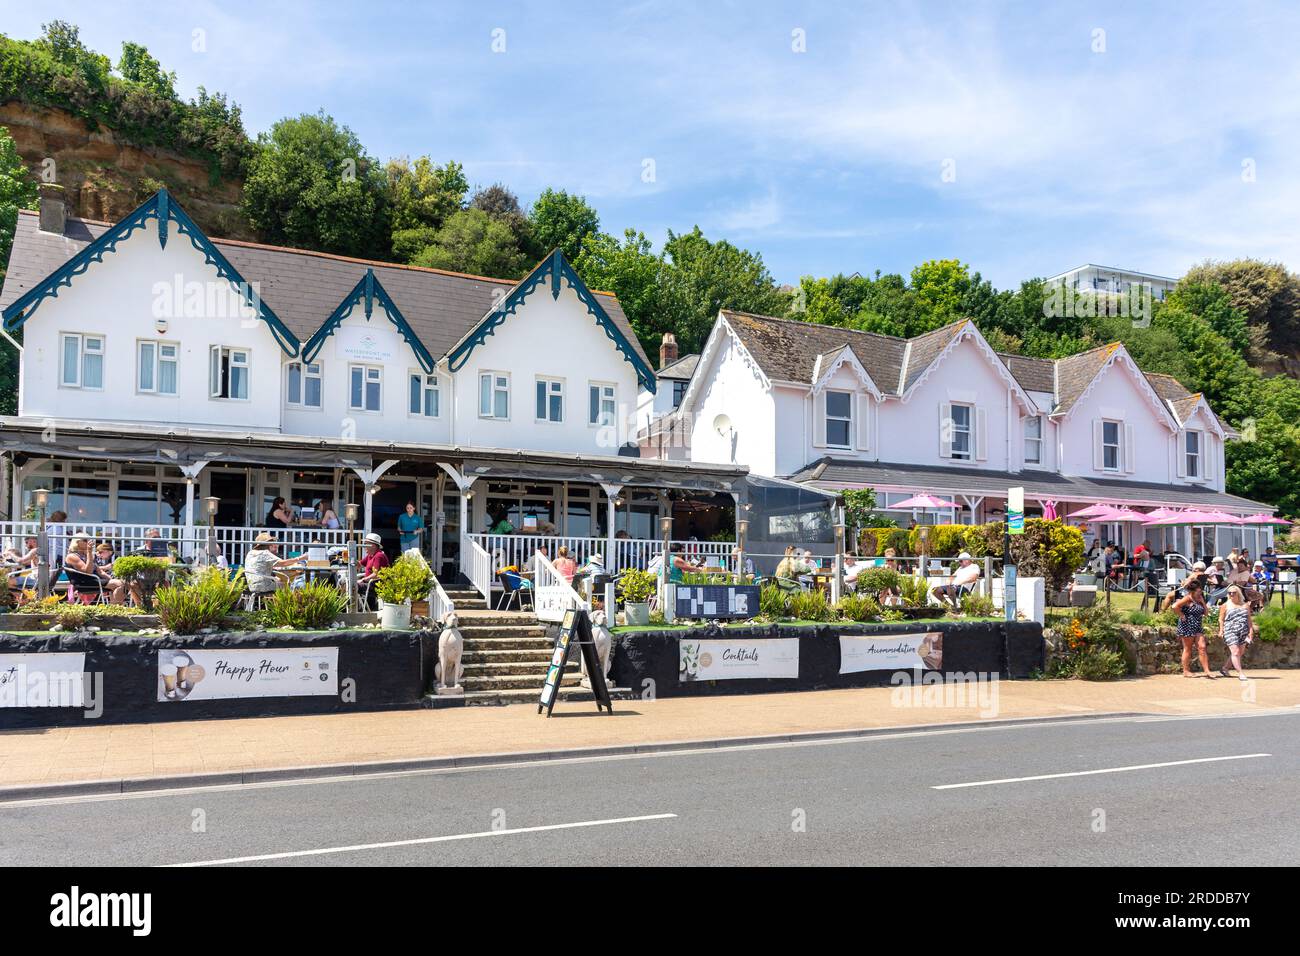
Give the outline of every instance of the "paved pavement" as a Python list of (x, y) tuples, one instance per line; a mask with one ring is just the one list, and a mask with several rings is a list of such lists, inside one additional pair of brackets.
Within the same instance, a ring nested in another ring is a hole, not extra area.
[(998, 683), (995, 709), (971, 696), (928, 707), (915, 700), (900, 701), (892, 688), (615, 702), (614, 715), (598, 715), (593, 704), (559, 703), (553, 718), (539, 717), (533, 705), (125, 725), (82, 725), (68, 728), (0, 731), (0, 787), (88, 780), (114, 781), (173, 775), (505, 753), (948, 723), (987, 719), (1030, 718), (1122, 713), (1189, 715), (1216, 713), (1259, 713), (1270, 709), (1300, 706), (1300, 670), (1253, 671), (1254, 680), (1246, 686), (1235, 679), (1187, 679), (1174, 675), (1104, 683), (1069, 681), (1006, 681)]
[(913, 865), (1293, 865), (1300, 861), (1300, 832), (1287, 824), (1300, 771), (1300, 713), (1211, 717), (1114, 718), (900, 732), (865, 739), (544, 762), (540, 764), (132, 795), (72, 798), (0, 807), (0, 866), (59, 864), (390, 865), (521, 864), (673, 865), (886, 864)]

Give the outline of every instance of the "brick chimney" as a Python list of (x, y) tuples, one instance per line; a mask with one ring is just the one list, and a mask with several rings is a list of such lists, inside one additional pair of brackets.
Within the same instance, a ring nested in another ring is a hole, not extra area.
[(659, 369), (661, 370), (679, 359), (678, 345), (674, 334), (670, 332), (666, 332), (663, 336), (659, 352)]
[(63, 236), (65, 230), (67, 216), (66, 205), (62, 186), (54, 183), (41, 183), (38, 188), (39, 202), (39, 230)]

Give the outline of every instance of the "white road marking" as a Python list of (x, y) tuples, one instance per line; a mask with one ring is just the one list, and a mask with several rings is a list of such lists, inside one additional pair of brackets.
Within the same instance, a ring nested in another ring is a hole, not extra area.
[(1258, 758), (1273, 756), (1266, 753), (1249, 754), (1203, 758), (1081, 771), (998, 779), (963, 783), (931, 786), (932, 790), (945, 790), (1033, 781), (1125, 772), (1185, 765)]
[(168, 864), (169, 867), (200, 867), (275, 860), (378, 849), (420, 845), (502, 836), (668, 819), (677, 818), (675, 813), (658, 814), (567, 823), (487, 831), (374, 843), (323, 848), (174, 864)]

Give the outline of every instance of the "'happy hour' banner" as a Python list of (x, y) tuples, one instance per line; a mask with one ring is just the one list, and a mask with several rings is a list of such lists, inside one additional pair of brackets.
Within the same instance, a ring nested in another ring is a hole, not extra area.
[(268, 697), (327, 696), (338, 694), (338, 647), (308, 649), (276, 648), (239, 649), (172, 649), (158, 651), (158, 701), (168, 701)]

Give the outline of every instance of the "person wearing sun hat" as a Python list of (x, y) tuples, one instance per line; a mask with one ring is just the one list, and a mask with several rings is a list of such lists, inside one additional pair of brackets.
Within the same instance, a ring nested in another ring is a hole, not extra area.
[(245, 557), (243, 569), (246, 584), (249, 590), (255, 593), (265, 593), (277, 590), (280, 584), (280, 580), (275, 573), (277, 569), (296, 563), (296, 558), (280, 558), (278, 551), (279, 544), (275, 536), (269, 532), (261, 532), (255, 537), (253, 546)]
[(372, 532), (367, 534), (363, 540), (363, 552), (358, 566), (362, 573), (357, 582), (360, 591), (364, 594), (373, 595), (373, 586), (381, 570), (389, 566), (389, 560), (382, 547), (383, 543), (382, 537), (377, 533)]

